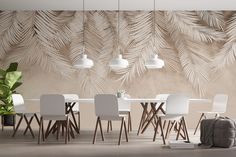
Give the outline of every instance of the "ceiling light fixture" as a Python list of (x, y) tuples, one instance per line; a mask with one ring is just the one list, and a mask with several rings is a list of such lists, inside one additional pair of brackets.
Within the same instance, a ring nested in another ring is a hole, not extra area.
[(74, 62), (74, 67), (79, 69), (83, 69), (92, 68), (94, 64), (92, 60), (86, 57), (88, 56), (85, 54), (85, 40), (84, 42), (85, 36), (84, 38), (85, 34), (84, 32), (85, 30), (85, 29), (84, 20), (85, 22), (84, 18), (85, 14), (84, 16), (85, 12), (84, 14), (85, 10), (85, 6), (84, 8), (85, 3), (84, 0), (83, 1), (83, 45), (82, 54), (82, 58), (80, 58)]
[(154, 43), (153, 46), (154, 44), (153, 50), (153, 54), (151, 55), (150, 56), (148, 60), (146, 60), (145, 65), (147, 69), (159, 69), (163, 67), (164, 65), (164, 61), (162, 59), (158, 58), (158, 56), (155, 44), (155, 32), (156, 34), (155, 29), (156, 19), (154, 18), (156, 18), (155, 14), (156, 8), (155, 0), (154, 1), (154, 6), (153, 15), (154, 13), (153, 18), (154, 16), (153, 23), (154, 23), (153, 26), (154, 26), (153, 29), (153, 34), (152, 32), (153, 36)]
[(112, 59), (109, 63), (109, 65), (112, 71), (113, 70), (119, 70), (125, 68), (127, 68), (129, 65), (128, 61), (125, 59), (123, 59), (120, 48), (119, 37), (120, 39), (120, 30), (119, 26), (120, 20), (120, 0), (118, 0), (118, 13), (117, 28), (118, 39), (117, 40), (117, 45), (116, 49), (118, 52), (118, 54), (117, 58)]

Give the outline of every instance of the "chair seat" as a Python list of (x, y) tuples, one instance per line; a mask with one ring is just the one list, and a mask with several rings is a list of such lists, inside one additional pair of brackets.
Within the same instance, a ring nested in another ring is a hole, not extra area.
[(162, 120), (180, 120), (184, 115), (177, 114), (175, 115), (164, 115), (160, 116)]
[(67, 116), (68, 115), (42, 115), (43, 119), (46, 120), (66, 120)]
[(125, 118), (128, 116), (125, 114), (121, 114), (118, 116), (100, 116), (100, 119), (103, 120), (107, 120), (118, 121), (123, 119), (121, 118)]
[(129, 109), (120, 109), (119, 112), (121, 114), (127, 114), (132, 111)]

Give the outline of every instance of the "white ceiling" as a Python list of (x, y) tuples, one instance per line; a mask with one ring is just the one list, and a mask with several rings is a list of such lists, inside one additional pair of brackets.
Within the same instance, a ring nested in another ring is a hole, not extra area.
[[(0, 0), (0, 10), (82, 10), (82, 4), (83, 0)], [(236, 10), (236, 0), (156, 0), (156, 9), (159, 10)], [(120, 0), (120, 10), (153, 10), (153, 0)], [(85, 0), (85, 10), (117, 10), (117, 0)]]

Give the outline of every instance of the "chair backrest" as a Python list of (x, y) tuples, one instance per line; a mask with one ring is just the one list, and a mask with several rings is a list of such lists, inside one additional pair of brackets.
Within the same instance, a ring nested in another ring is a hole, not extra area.
[(178, 115), (188, 114), (189, 110), (189, 98), (187, 96), (179, 94), (170, 94), (167, 99), (166, 104), (166, 115), (176, 115), (180, 114)]
[(215, 112), (225, 113), (226, 111), (228, 99), (228, 95), (222, 94), (216, 94), (214, 97), (212, 107), (212, 111)]
[(45, 115), (58, 116), (65, 115), (65, 99), (63, 95), (55, 94), (45, 94), (40, 97), (40, 113), (43, 117)]
[(79, 96), (76, 94), (63, 94), (63, 95), (65, 98), (66, 99), (74, 100), (77, 101), (73, 107), (72, 110), (75, 111), (79, 111), (79, 104), (78, 99), (79, 101)]
[(97, 94), (95, 97), (95, 112), (96, 116), (103, 117), (117, 117), (119, 116), (118, 105), (118, 101), (116, 96), (111, 94)]
[(26, 112), (26, 108), (25, 108), (23, 96), (20, 94), (12, 94), (12, 98), (14, 107), (14, 111), (17, 113), (25, 113)]
[[(125, 100), (122, 98), (118, 98), (118, 107), (119, 111), (122, 110), (130, 110), (131, 108), (131, 103), (129, 101)], [(126, 98), (130, 98), (130, 95), (126, 94), (125, 95), (124, 97)]]
[[(156, 94), (156, 99), (165, 100), (165, 102), (170, 94), (158, 94), (157, 96)], [(166, 103), (165, 103), (162, 108), (163, 108), (164, 111), (166, 111)], [(158, 107), (158, 106), (157, 105), (157, 107)]]

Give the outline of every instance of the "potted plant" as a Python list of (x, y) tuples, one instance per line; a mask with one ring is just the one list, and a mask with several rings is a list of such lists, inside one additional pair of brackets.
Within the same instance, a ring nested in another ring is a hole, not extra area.
[(16, 93), (15, 90), (18, 86), (19, 87), (22, 83), (18, 81), (22, 78), (22, 73), (19, 71), (17, 71), (18, 63), (11, 63), (7, 69), (6, 70), (0, 69), (0, 114), (2, 117), (2, 126), (14, 126), (15, 124), (15, 116), (13, 104), (12, 95), (14, 93)]

